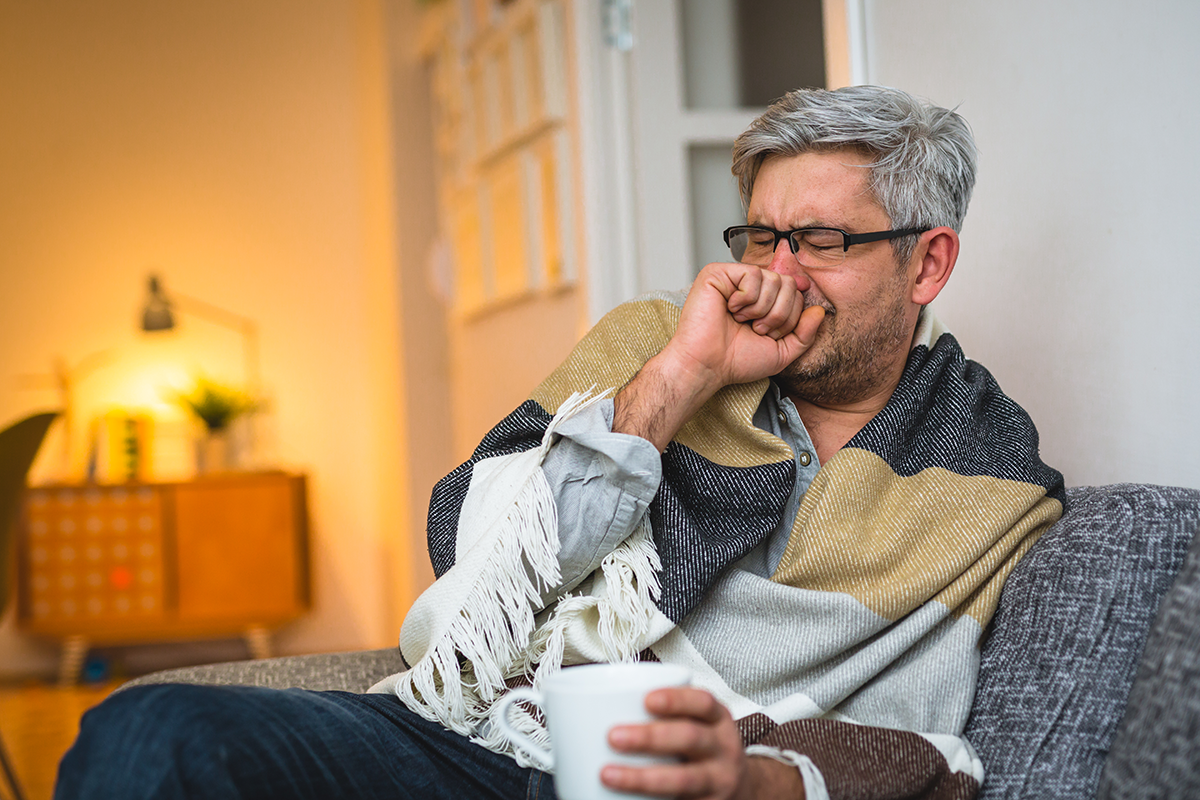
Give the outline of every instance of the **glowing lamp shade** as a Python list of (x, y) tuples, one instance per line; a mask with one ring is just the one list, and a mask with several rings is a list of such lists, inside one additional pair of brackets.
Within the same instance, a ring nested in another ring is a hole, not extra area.
[(245, 389), (255, 395), (261, 388), (259, 369), (257, 326), (253, 320), (196, 298), (176, 293), (168, 297), (158, 276), (150, 275), (147, 282), (148, 294), (142, 312), (141, 329), (146, 332), (169, 331), (176, 327), (175, 309), (179, 309), (185, 316), (194, 315), (240, 334), (243, 342)]

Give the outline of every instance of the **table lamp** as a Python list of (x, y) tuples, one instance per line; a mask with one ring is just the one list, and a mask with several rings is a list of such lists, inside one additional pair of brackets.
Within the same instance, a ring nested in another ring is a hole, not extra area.
[(240, 333), (243, 337), (244, 351), (244, 373), (247, 393), (257, 397), (260, 387), (257, 325), (253, 320), (190, 296), (175, 293), (168, 297), (157, 274), (148, 277), (148, 295), (142, 314), (141, 329), (146, 332), (172, 330), (175, 326), (174, 307)]
[[(157, 275), (150, 275), (147, 284), (148, 293), (141, 317), (141, 329), (146, 332), (164, 331), (175, 329), (175, 309), (194, 315), (235, 331), (243, 336), (244, 374), (246, 385), (244, 391), (231, 391), (214, 384), (219, 399), (237, 396), (239, 402), (249, 403), (235, 413), (242, 414), (253, 411), (257, 408), (260, 392), (257, 325), (253, 320), (193, 297), (176, 293), (168, 297)], [(224, 425), (213, 428), (211, 419), (192, 405), (192, 410), (206, 425), (207, 435), (197, 443), (197, 467), (202, 472), (227, 470), (230, 460), (230, 446)], [(247, 420), (248, 447), (252, 453), (254, 446), (254, 434), (252, 420)], [(209, 394), (202, 398), (205, 408), (210, 408), (213, 395)], [(197, 385), (204, 392), (204, 381)]]

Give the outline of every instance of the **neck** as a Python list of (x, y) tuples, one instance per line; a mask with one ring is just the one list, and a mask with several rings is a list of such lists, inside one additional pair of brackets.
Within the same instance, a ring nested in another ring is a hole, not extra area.
[(819, 462), (823, 465), (839, 450), (843, 447), (877, 414), (884, 408), (898, 384), (904, 367), (902, 362), (901, 368), (887, 384), (867, 396), (848, 403), (838, 404), (825, 404), (817, 403), (788, 391), (784, 391), (796, 407), (816, 450)]

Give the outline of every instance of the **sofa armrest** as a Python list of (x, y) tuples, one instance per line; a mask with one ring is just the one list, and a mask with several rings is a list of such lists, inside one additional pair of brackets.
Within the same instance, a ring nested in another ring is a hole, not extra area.
[(397, 647), (380, 650), (304, 655), (196, 666), (161, 671), (137, 678), (123, 685), (117, 691), (137, 685), (176, 683), (215, 685), (250, 685), (271, 688), (303, 688), (313, 690), (338, 690), (352, 692), (364, 692), (381, 678), (406, 669)]
[(1200, 611), (1200, 535), (1194, 540), (1183, 567), (1163, 602), (1151, 632), (1130, 695), (1126, 713), (1117, 732), (1103, 772), (1098, 797), (1102, 800), (1153, 797), (1173, 798), (1200, 797)]
[(1007, 580), (995, 616), (982, 644), (979, 686), (964, 735), (976, 748), (986, 770), (980, 798), (1093, 798), (1157, 609), (1180, 567), (1200, 521), (1200, 491), (1157, 486), (1126, 485), (1069, 489), (1063, 518), (1032, 547)]

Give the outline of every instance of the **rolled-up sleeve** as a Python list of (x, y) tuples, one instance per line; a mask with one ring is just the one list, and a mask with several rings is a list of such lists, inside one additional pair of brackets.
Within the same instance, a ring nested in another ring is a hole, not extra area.
[(636, 529), (657, 490), (661, 479), (661, 457), (652, 443), (638, 436), (611, 432), (615, 404), (610, 398), (591, 405), (560, 425), (556, 432), (560, 438), (551, 447), (543, 463), (543, 470), (552, 490), (557, 508), (560, 544), (559, 560), (563, 580), (556, 592), (570, 590), (600, 565), (601, 560)]

